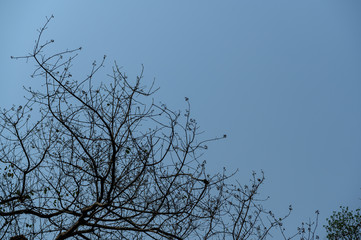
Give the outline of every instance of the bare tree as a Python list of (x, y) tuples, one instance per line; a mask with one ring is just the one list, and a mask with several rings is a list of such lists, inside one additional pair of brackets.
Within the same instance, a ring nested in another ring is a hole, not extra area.
[(26, 56), (15, 58), (34, 61), (37, 66), (32, 77), (43, 80), (43, 86), (37, 89), (26, 88), (28, 95), (26, 104), (1, 111), (0, 166), (2, 170), (0, 185), (0, 239), (23, 235), (29, 239), (240, 239), (265, 239), (273, 228), (278, 229), (285, 217), (279, 218), (269, 211), (264, 210), (261, 203), (266, 199), (258, 199), (258, 192), (265, 176), (253, 173), (249, 185), (243, 185), (229, 179), (235, 174), (227, 174), (225, 170), (217, 175), (207, 175), (201, 156), (207, 148), (207, 142), (218, 140), (225, 137), (202, 140), (197, 122), (191, 117), (189, 99), (185, 98), (187, 107), (184, 112), (170, 110), (164, 104), (157, 104), (151, 99), (154, 92), (153, 84), (148, 88), (142, 84), (142, 73), (132, 81), (120, 69), (115, 62), (107, 81), (95, 81), (96, 75), (104, 65), (105, 56), (99, 64), (94, 63), (89, 75), (82, 80), (76, 80), (71, 73), (71, 67), (80, 48), (48, 55), (44, 52), (54, 41), (42, 41), (42, 37), (52, 16), (39, 31), (39, 35), (32, 53)]

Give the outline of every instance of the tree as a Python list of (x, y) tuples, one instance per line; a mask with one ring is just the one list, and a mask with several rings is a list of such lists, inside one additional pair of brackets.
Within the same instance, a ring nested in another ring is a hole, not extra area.
[(16, 236), (31, 239), (242, 239), (266, 239), (272, 229), (282, 225), (282, 221), (290, 214), (280, 218), (263, 208), (258, 193), (265, 176), (253, 173), (249, 185), (229, 182), (234, 173), (227, 174), (226, 170), (216, 175), (207, 174), (201, 156), (207, 148), (207, 142), (218, 140), (227, 136), (202, 140), (197, 122), (191, 116), (189, 100), (185, 98), (187, 107), (184, 112), (170, 110), (163, 104), (157, 104), (151, 99), (155, 91), (152, 84), (147, 88), (142, 83), (142, 73), (132, 82), (115, 63), (108, 81), (98, 82), (95, 78), (104, 65), (106, 57), (98, 64), (94, 62), (89, 75), (78, 82), (71, 72), (73, 62), (81, 48), (56, 53), (48, 56), (45, 52), (54, 41), (42, 41), (42, 37), (52, 16), (40, 30), (32, 54), (14, 59), (24, 59), (35, 62), (36, 68), (32, 76), (44, 84), (37, 89), (25, 88), (28, 96), (24, 105), (2, 110), (0, 114), (0, 166), (2, 170), (0, 185), (0, 238), (4, 239)]
[(327, 238), (331, 240), (361, 240), (361, 218), (360, 209), (356, 209), (355, 211), (349, 211), (348, 207), (344, 207), (340, 206), (341, 211), (337, 212), (335, 210), (329, 219), (327, 217), (328, 225), (324, 226), (327, 232)]

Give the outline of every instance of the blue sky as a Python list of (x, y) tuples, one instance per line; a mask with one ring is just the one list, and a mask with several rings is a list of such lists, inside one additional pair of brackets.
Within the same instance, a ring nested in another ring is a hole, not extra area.
[[(39, 84), (29, 77), (34, 64), (11, 60), (10, 55), (23, 55), (31, 51), (37, 34), (35, 30), (43, 25), (46, 16), (54, 14), (54, 18), (45, 37), (55, 39), (54, 51), (82, 46), (83, 50), (75, 66), (77, 74), (85, 76), (89, 71), (93, 60), (100, 60), (105, 53), (108, 57), (107, 67), (116, 60), (130, 76), (135, 76), (141, 70), (141, 63), (145, 66), (145, 80), (150, 82), (155, 78), (160, 90), (155, 97), (173, 108), (180, 109), (185, 108), (184, 97), (189, 97), (194, 115), (205, 132), (204, 137), (220, 136), (226, 133), (228, 138), (210, 145), (206, 156), (210, 172), (216, 172), (223, 166), (230, 170), (239, 169), (236, 179), (246, 184), (252, 171), (265, 170), (266, 182), (262, 190), (262, 195), (272, 197), (265, 204), (277, 213), (285, 213), (291, 203), (295, 208), (286, 226), (294, 231), (299, 223), (313, 216), (316, 209), (320, 210), (320, 225), (325, 224), (325, 219), (340, 205), (356, 208), (361, 206), (361, 16), (361, 2), (357, 0), (269, 0), (260, 1), (240, 0), (218, 1), (208, 0), (188, 1), (87, 1), (83, 0), (73, 1), (18, 1), (0, 1), (0, 67), (2, 75), (0, 79), (0, 107), (8, 107), (12, 104), (21, 104), (24, 93), (22, 86), (33, 86)], [(319, 233), (325, 235), (321, 226)]]

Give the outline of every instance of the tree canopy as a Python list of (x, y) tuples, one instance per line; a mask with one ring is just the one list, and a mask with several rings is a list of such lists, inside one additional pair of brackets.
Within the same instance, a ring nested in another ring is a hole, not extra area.
[(341, 207), (339, 212), (334, 211), (332, 215), (327, 220), (329, 225), (324, 226), (327, 232), (327, 238), (331, 240), (357, 240), (361, 239), (361, 218), (360, 209), (356, 209), (355, 211), (349, 210), (348, 207)]

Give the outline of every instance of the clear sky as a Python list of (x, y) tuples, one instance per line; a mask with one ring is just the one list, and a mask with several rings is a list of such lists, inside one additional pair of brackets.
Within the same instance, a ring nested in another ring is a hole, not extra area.
[[(261, 194), (272, 198), (265, 204), (277, 213), (285, 213), (291, 203), (294, 207), (294, 211), (286, 226), (294, 231), (299, 223), (313, 217), (316, 209), (320, 210), (320, 225), (325, 224), (325, 219), (342, 204), (353, 209), (361, 206), (361, 4), (360, 0), (239, 0), (127, 1), (53, 0), (13, 1), (0, 0), (0, 107), (8, 107), (12, 104), (21, 104), (24, 93), (22, 86), (33, 86), (39, 84), (29, 77), (34, 64), (9, 59), (11, 55), (24, 55), (31, 51), (37, 34), (35, 30), (42, 26), (46, 17), (54, 13), (55, 18), (51, 23), (45, 37), (55, 40), (54, 51), (69, 48), (84, 47), (75, 67), (77, 73), (85, 75), (90, 71), (92, 60), (100, 60), (105, 53), (108, 57), (108, 67), (115, 59), (131, 77), (137, 75), (143, 63), (145, 67), (145, 80), (151, 82), (155, 77), (157, 86), (162, 87), (155, 97), (173, 108), (180, 109), (185, 108), (184, 97), (188, 97), (192, 105), (192, 111), (205, 133), (205, 137), (221, 136), (225, 132), (229, 138), (210, 145), (206, 157), (210, 172), (219, 171), (223, 165), (230, 170), (239, 169), (237, 180), (247, 183), (252, 170), (265, 172), (266, 181)], [(319, 233), (324, 236), (323, 228), (319, 227)]]

